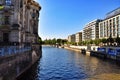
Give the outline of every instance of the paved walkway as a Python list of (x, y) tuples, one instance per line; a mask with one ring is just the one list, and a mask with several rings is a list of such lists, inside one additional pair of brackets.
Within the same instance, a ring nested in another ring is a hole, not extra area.
[(120, 74), (110, 73), (107, 74), (107, 73), (103, 74), (94, 76), (96, 77), (90, 78), (88, 79), (90, 80), (120, 80)]

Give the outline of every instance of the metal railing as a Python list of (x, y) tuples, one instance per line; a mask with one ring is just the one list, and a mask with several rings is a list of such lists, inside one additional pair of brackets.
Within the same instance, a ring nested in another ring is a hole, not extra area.
[(31, 47), (24, 47), (20, 48), (17, 46), (7, 46), (3, 47), (0, 47), (0, 56), (6, 56), (14, 54), (18, 54), (22, 53), (26, 51), (30, 51), (31, 49)]

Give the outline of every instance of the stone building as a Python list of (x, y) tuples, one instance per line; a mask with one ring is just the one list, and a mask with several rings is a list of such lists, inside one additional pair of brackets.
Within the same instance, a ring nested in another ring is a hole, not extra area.
[(39, 4), (33, 0), (0, 0), (0, 21), (1, 19), (0, 24), (0, 45), (8, 45), (12, 44), (17, 45), (30, 45), (30, 43), (37, 43), (39, 37), (38, 36), (38, 30), (39, 12), (41, 8)]

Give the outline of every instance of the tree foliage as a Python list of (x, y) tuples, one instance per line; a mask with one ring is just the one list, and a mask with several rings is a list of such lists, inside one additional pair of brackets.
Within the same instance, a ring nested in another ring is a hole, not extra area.
[(115, 41), (117, 44), (118, 45), (120, 45), (120, 38), (117, 34), (117, 38), (116, 36)]
[(102, 43), (107, 43), (107, 39), (104, 38), (102, 39), (101, 40)]
[[(99, 45), (100, 43), (107, 44), (105, 43), (110, 43), (110, 45), (115, 42), (118, 44), (116, 45), (120, 45), (120, 38), (118, 35), (116, 38), (112, 38), (111, 36), (107, 39), (104, 38), (102, 39), (91, 40), (81, 41), (79, 42), (78, 45), (81, 45), (79, 46), (83, 45), (87, 46), (85, 45), (93, 45), (91, 44), (95, 45)], [(69, 46), (69, 44), (73, 45), (77, 45), (77, 44), (76, 42), (68, 42), (67, 40), (63, 39), (59, 39), (53, 38), (55, 39), (47, 39), (43, 41), (42, 40), (42, 44), (56, 45), (57, 44), (61, 45), (68, 44)], [(39, 41), (40, 43), (42, 39), (39, 39)]]
[(67, 40), (62, 39), (58, 39), (55, 38), (51, 39), (47, 39), (41, 42), (44, 44), (53, 45), (59, 44), (60, 45), (67, 43)]

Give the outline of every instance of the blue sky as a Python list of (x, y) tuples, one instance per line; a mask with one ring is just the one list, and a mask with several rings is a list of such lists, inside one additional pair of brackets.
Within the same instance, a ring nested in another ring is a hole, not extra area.
[(42, 8), (40, 12), (39, 30), (39, 35), (43, 38), (41, 39), (58, 38), (63, 38), (63, 39), (67, 38), (67, 36), (78, 32), (82, 30), (87, 23), (95, 19), (104, 19), (106, 14), (107, 13), (119, 7), (120, 7), (120, 0), (37, 0), (40, 4)]

